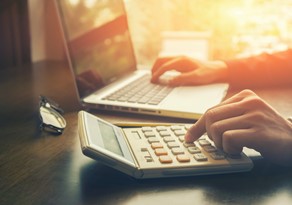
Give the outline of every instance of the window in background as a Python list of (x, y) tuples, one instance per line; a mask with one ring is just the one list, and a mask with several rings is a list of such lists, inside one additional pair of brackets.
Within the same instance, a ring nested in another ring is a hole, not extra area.
[(278, 50), (283, 50), (292, 44), (292, 0), (282, 0), (280, 4), (278, 0), (169, 0), (125, 0), (126, 6), (128, 13), (128, 18), (138, 62), (140, 64), (152, 64), (158, 55), (177, 55), (182, 54), (204, 59), (224, 59), (248, 56), (258, 54), (262, 52), (272, 52)]

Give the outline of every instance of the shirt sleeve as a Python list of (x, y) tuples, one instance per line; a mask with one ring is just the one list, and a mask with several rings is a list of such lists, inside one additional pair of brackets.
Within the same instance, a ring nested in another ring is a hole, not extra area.
[(247, 88), (251, 87), (255, 87), (285, 85), (292, 85), (292, 49), (288, 49), (288, 50), (271, 54), (264, 53), (260, 55), (242, 59), (237, 59), (224, 62), (228, 65), (229, 72), (229, 83), (234, 86)]

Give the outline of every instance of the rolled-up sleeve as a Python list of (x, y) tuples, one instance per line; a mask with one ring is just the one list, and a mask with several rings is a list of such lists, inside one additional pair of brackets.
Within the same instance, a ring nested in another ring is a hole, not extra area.
[(250, 87), (273, 86), (282, 85), (292, 85), (292, 48), (282, 52), (277, 52), (272, 54), (264, 53), (260, 55), (242, 59), (238, 59), (227, 61), (225, 61), (228, 67), (229, 71), (229, 83), (234, 86), (247, 88)]

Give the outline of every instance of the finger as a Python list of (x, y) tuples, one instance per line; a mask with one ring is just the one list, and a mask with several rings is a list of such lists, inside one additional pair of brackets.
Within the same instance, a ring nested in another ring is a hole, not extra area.
[(175, 59), (171, 60), (170, 60), (166, 62), (165, 62), (158, 67), (155, 71), (155, 72), (152, 73), (152, 77), (151, 82), (157, 82), (160, 76), (167, 71), (169, 71), (175, 69), (177, 67), (178, 61)]
[(253, 129), (239, 129), (237, 130), (231, 130), (224, 132), (223, 137), (223, 149), (226, 153), (234, 155), (239, 154), (242, 152), (243, 147), (246, 147), (251, 148), (257, 150), (257, 140), (254, 136), (254, 133)]
[(152, 67), (152, 74), (156, 72), (158, 68), (162, 66), (162, 65), (168, 61), (169, 61), (175, 57), (161, 57), (163, 58), (159, 58), (157, 59)]
[(164, 73), (167, 71), (174, 70), (181, 72), (187, 72), (196, 69), (198, 65), (197, 65), (195, 61), (191, 61), (187, 58), (183, 57), (178, 57), (171, 59), (164, 63), (159, 67), (152, 73), (152, 77), (151, 81), (153, 82), (157, 82), (159, 77)]
[(185, 141), (190, 142), (197, 140), (200, 136), (207, 132), (208, 135), (210, 139), (213, 139), (212, 135), (213, 135), (212, 131), (209, 128), (213, 123), (224, 119), (230, 118), (241, 115), (244, 111), (244, 109), (239, 106), (238, 107), (238, 103), (242, 101), (244, 98), (246, 94), (241, 92), (231, 97), (214, 107), (208, 110), (187, 132), (185, 137)]
[(209, 129), (210, 134), (209, 135), (213, 137), (211, 138), (214, 142), (215, 146), (219, 148), (223, 148), (223, 133), (224, 133), (230, 130), (249, 129), (251, 126), (249, 121), (245, 120), (246, 118), (245, 116), (241, 115), (239, 116), (237, 116), (218, 121), (209, 126), (210, 131)]
[[(226, 101), (208, 110), (188, 131), (185, 136), (185, 141), (188, 142), (192, 142), (198, 139), (202, 135), (203, 135), (206, 131), (210, 139), (213, 139), (212, 134), (213, 136), (213, 134), (210, 128), (213, 123), (221, 120), (224, 119), (237, 116), (237, 115), (241, 115), (243, 111), (240, 109), (238, 109), (236, 105), (237, 99), (233, 98), (233, 99), (226, 100)], [(232, 103), (234, 99), (235, 103)]]
[(185, 136), (185, 141), (188, 142), (193, 142), (200, 138), (206, 131), (205, 126), (205, 116), (203, 115), (187, 132)]

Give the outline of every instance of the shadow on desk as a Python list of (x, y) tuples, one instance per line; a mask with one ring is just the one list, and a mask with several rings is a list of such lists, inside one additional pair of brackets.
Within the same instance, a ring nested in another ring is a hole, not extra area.
[(111, 168), (105, 166), (97, 162), (92, 162), (81, 168), (80, 177), (82, 199), (87, 203), (98, 202), (98, 204), (259, 204), (266, 201), (270, 202), (274, 199), (282, 199), (286, 189), (292, 190), (292, 182), (286, 180), (292, 177), (292, 168), (285, 168), (271, 164), (263, 160), (259, 160), (255, 162), (255, 167), (251, 172), (203, 176), (184, 177), (138, 180), (132, 178)]

